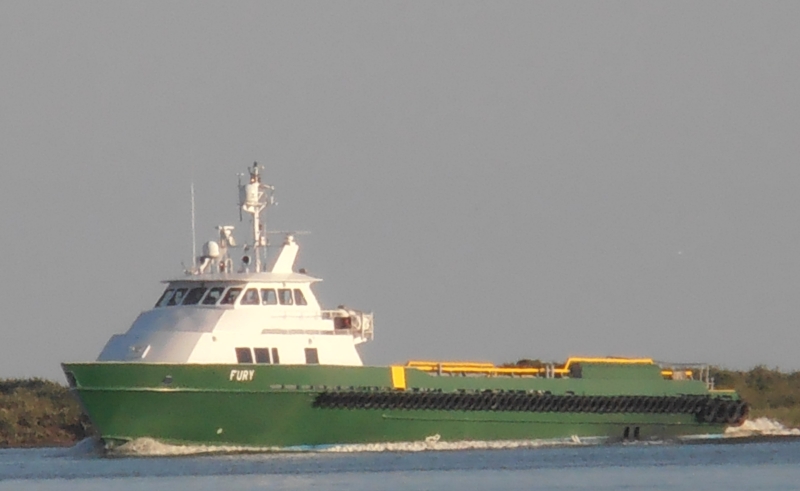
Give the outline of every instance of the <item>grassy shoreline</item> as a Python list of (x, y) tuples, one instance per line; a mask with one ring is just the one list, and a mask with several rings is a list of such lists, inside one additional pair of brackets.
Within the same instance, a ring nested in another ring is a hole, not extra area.
[[(0, 448), (13, 447), (68, 446), (94, 434), (88, 419), (82, 412), (80, 406), (65, 386), (48, 380), (34, 379), (0, 379)], [(748, 371), (740, 371), (712, 368), (711, 373), (717, 388), (733, 388), (751, 405), (750, 418), (766, 417), (779, 422), (788, 427), (800, 427), (800, 372), (785, 373), (762, 366), (758, 366)]]
[(79, 405), (65, 386), (44, 379), (0, 379), (0, 447), (19, 447), (62, 446), (71, 445), (93, 434), (90, 426)]

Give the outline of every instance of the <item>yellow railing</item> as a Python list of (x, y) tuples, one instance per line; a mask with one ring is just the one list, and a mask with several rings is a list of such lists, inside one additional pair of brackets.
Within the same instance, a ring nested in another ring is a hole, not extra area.
[[(425, 361), (409, 361), (405, 366), (427, 372), (468, 374), (533, 376), (550, 373), (554, 376), (561, 376), (568, 375), (572, 365), (580, 363), (600, 363), (625, 365), (638, 364), (653, 365), (654, 361), (649, 358), (607, 358), (585, 357), (570, 357), (563, 366), (551, 365), (547, 367), (498, 367), (491, 363), (481, 362), (447, 362)], [(672, 377), (674, 372), (670, 370), (662, 370), (662, 375)], [(691, 378), (691, 371), (686, 369), (686, 375)]]

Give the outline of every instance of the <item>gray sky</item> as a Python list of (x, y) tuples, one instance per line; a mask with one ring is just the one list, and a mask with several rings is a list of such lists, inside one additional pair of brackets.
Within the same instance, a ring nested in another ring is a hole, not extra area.
[(256, 160), (267, 166), (267, 181), (276, 186), (279, 205), (269, 214), (269, 228), (307, 230), (298, 265), (325, 279), (317, 291), (326, 307), (342, 303), (376, 312), (376, 340), (363, 351), (369, 364), (421, 359), (512, 361), (524, 357), (560, 360), (570, 355), (648, 356), (676, 362), (704, 361), (742, 369), (758, 364), (797, 370), (800, 315), (800, 193), (799, 2), (634, 2), (108, 2), (1, 2), (0, 9), (0, 226), (5, 264), (0, 285), (0, 377), (37, 376), (61, 379), (59, 361), (93, 360), (111, 334), (125, 331), (140, 311), (149, 308), (162, 290), (161, 279), (178, 274), (191, 257), (189, 184), (196, 185), (199, 242), (213, 238), (215, 224), (235, 224), (243, 240), (247, 224), (238, 224), (236, 174)]

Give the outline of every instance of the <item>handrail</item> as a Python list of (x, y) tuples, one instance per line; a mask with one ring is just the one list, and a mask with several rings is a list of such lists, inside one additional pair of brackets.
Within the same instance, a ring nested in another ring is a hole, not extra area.
[[(564, 376), (570, 374), (572, 366), (581, 363), (597, 363), (627, 365), (655, 365), (654, 361), (649, 358), (632, 358), (570, 357), (563, 366), (557, 366), (553, 364), (545, 364), (541, 367), (499, 367), (491, 363), (483, 362), (466, 362), (452, 361), (446, 362), (415, 360), (407, 362), (405, 366), (427, 372), (436, 372), (440, 374), (467, 374), (504, 375), (535, 376), (544, 374), (549, 377)], [(693, 375), (693, 370), (682, 370), (662, 369), (660, 375), (672, 378), (675, 374), (683, 372), (684, 376), (691, 379)]]

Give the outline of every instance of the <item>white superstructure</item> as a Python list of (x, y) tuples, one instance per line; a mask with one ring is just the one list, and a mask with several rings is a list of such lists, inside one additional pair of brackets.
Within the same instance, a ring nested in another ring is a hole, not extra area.
[(273, 203), (273, 187), (262, 184), (258, 165), (253, 163), (247, 184), (239, 183), (241, 211), (252, 216), (253, 241), (241, 247), (241, 256), (234, 261), (233, 252), (238, 250), (231, 226), (219, 226), (219, 242), (206, 242), (202, 254), (184, 277), (167, 281), (167, 287), (153, 309), (141, 313), (126, 334), (114, 335), (108, 342), (97, 360), (154, 363), (181, 363), (228, 364), (243, 363), (363, 365), (355, 346), (373, 338), (373, 314), (341, 307), (334, 310), (322, 310), (311, 288), (311, 284), (322, 280), (293, 270), (299, 247), (292, 234), (287, 234), (279, 252), (271, 263), (267, 264), (266, 251), (268, 244), (260, 214)]

